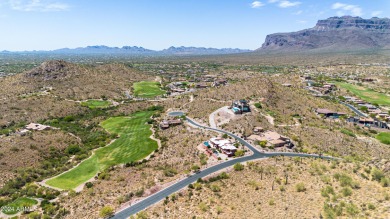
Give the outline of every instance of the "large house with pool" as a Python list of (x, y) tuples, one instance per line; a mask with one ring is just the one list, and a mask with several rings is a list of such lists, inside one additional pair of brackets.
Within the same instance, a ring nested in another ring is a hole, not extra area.
[(232, 102), (232, 107), (231, 105), (232, 111), (236, 114), (242, 114), (246, 112), (250, 112), (250, 107), (247, 101), (243, 99), (239, 100), (236, 100)]
[(207, 144), (212, 147), (216, 148), (216, 149), (221, 151), (221, 152), (229, 157), (235, 156), (234, 155), (237, 150), (237, 149), (229, 139), (219, 138), (211, 138)]

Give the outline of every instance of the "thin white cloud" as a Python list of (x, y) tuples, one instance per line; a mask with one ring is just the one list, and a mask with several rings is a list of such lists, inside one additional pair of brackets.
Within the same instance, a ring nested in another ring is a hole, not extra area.
[(279, 1), (280, 0), (268, 0), (269, 3), (275, 3)]
[(384, 12), (382, 11), (373, 11), (371, 14), (372, 17), (376, 17), (382, 14)]
[(261, 2), (259, 1), (255, 1), (251, 3), (251, 8), (258, 8), (263, 6), (265, 5)]
[(278, 5), (279, 7), (284, 8), (292, 7), (297, 6), (301, 4), (301, 2), (292, 2), (285, 0), (281, 1), (280, 1)]
[(298, 11), (293, 13), (293, 15), (299, 15), (303, 13), (303, 11), (301, 10)]
[(304, 24), (308, 22), (305, 20), (297, 20), (296, 22), (300, 24)]
[(55, 2), (47, 0), (9, 0), (9, 6), (14, 10), (29, 12), (36, 11), (42, 12), (55, 11), (64, 11), (69, 9), (69, 5), (59, 2)]
[(332, 9), (336, 10), (340, 10), (336, 13), (340, 16), (347, 14), (345, 13), (350, 13), (350, 15), (357, 16), (361, 16), (363, 14), (361, 9), (360, 6), (356, 5), (345, 4), (343, 3), (337, 2), (332, 5)]

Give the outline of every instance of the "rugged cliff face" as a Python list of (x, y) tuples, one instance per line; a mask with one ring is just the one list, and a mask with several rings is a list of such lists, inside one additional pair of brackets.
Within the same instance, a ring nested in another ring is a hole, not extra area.
[(312, 28), (296, 32), (288, 33), (279, 33), (268, 35), (260, 50), (296, 50), (319, 49), (339, 50), (348, 49), (390, 48), (390, 19), (384, 18), (385, 19), (377, 18), (365, 19), (358, 17), (343, 16), (345, 17), (332, 17), (325, 20), (319, 20), (316, 26)]

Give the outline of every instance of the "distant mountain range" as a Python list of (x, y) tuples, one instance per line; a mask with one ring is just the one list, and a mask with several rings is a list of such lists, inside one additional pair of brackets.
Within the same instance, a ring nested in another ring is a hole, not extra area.
[[(207, 55), (230, 54), (243, 53), (247, 52), (251, 52), (251, 50), (226, 48), (219, 49), (215, 48), (195, 47), (183, 47), (185, 46), (177, 47), (170, 47), (166, 49), (159, 51), (147, 49), (142, 47), (132, 46), (114, 47), (110, 47), (102, 45), (98, 46), (93, 46), (81, 47), (73, 49), (67, 48), (60, 49), (48, 51), (30, 51), (18, 52), (21, 53), (36, 53), (59, 54), (78, 54), (82, 55), (93, 54), (107, 54), (140, 55)], [(2, 51), (2, 53), (15, 53), (17, 52)]]
[(323, 20), (319, 20), (316, 26), (312, 28), (290, 33), (279, 33), (268, 35), (262, 46), (256, 51), (277, 51), (296, 50), (296, 51), (313, 49), (322, 50), (345, 50), (368, 49), (390, 49), (390, 19), (386, 18), (379, 18), (375, 17), (370, 19), (365, 19), (358, 17), (345, 16), (341, 17), (333, 17)]

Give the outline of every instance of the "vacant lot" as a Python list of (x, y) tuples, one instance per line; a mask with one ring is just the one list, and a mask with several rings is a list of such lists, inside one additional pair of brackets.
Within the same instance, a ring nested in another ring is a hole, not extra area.
[(3, 207), (2, 210), (3, 213), (8, 215), (12, 215), (24, 210), (30, 210), (28, 209), (37, 204), (38, 204), (38, 201), (28, 198), (19, 198), (17, 199), (11, 203)]
[(96, 173), (114, 165), (135, 161), (142, 159), (158, 148), (157, 142), (149, 138), (152, 134), (150, 126), (146, 124), (147, 121), (153, 113), (152, 111), (146, 111), (133, 114), (131, 117), (115, 117), (105, 120), (101, 124), (108, 132), (120, 135), (120, 137), (111, 144), (103, 148), (96, 150), (94, 154), (75, 168), (57, 177), (47, 181), (48, 185), (63, 189), (73, 189), (96, 175)]
[(343, 83), (337, 82), (336, 84), (341, 87), (349, 91), (363, 100), (369, 102), (373, 104), (377, 104), (381, 105), (390, 106), (390, 97), (385, 94), (379, 93), (374, 91), (370, 89), (359, 86), (354, 85), (347, 83)]
[(87, 107), (88, 107), (92, 109), (97, 108), (106, 108), (110, 106), (111, 104), (111, 102), (103, 100), (89, 100), (85, 102), (82, 102), (81, 105)]
[(160, 95), (165, 94), (165, 91), (160, 89), (160, 84), (159, 82), (151, 81), (142, 81), (140, 82), (134, 83), (133, 87), (134, 89), (134, 95), (138, 97), (147, 98), (152, 98)]

